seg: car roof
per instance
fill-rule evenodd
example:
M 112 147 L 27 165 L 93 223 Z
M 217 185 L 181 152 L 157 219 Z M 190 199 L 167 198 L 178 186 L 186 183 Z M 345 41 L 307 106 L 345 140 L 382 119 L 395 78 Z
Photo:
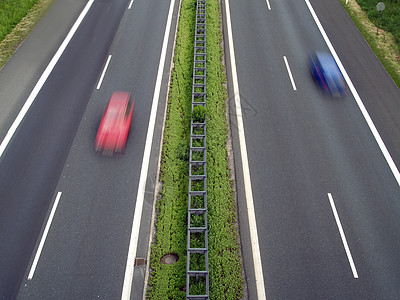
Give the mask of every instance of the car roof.
M 105 118 L 105 124 L 110 125 L 116 121 L 116 120 L 121 118 L 125 112 L 129 98 L 130 97 L 129 93 L 121 92 L 117 92 L 112 95 L 112 96 L 109 102 Z
M 129 99 L 130 95 L 129 93 L 125 92 L 114 92 L 111 97 L 110 101 L 109 102 L 110 105 L 117 105 L 117 106 L 125 104 Z
M 323 52 L 314 52 L 317 57 L 321 67 L 325 73 L 329 73 L 330 75 L 334 77 L 338 77 L 340 76 L 340 72 L 335 60 L 334 60 L 333 56 L 329 53 Z
M 337 69 L 337 65 L 333 57 L 330 53 L 320 52 L 316 52 L 316 55 L 322 67 L 330 69 L 330 68 L 334 68 Z

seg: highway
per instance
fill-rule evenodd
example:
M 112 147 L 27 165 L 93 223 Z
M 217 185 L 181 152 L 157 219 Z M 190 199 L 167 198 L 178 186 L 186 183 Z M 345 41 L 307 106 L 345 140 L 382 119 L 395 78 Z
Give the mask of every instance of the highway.
M 121 296 L 125 283 L 132 291 L 131 297 L 142 296 L 145 271 L 145 265 L 132 268 L 133 280 L 125 279 L 133 222 L 137 199 L 141 198 L 143 214 L 138 240 L 133 258 L 146 258 L 149 244 L 150 228 L 161 136 L 178 9 L 177 1 L 110 1 L 96 0 L 69 2 L 57 1 L 20 48 L 14 57 L 0 73 L 2 106 L 9 108 L 0 118 L 2 139 L 41 75 L 82 12 L 87 11 L 38 94 L 0 159 L 0 299 L 115 299 Z M 129 91 L 136 102 L 130 137 L 123 155 L 105 156 L 94 151 L 94 139 L 104 108 L 112 93 L 119 90 Z M 146 154 L 148 158 L 147 172 L 141 172 Z M 139 187 L 139 180 L 144 184 L 143 194 Z M 21 81 L 16 85 L 15 80 L 19 74 Z M 46 231 L 48 220 L 52 221 Z
M 240 232 L 249 299 L 263 298 L 282 299 L 398 299 L 400 292 L 400 256 L 400 191 L 399 184 L 363 115 L 350 89 L 344 98 L 332 98 L 322 93 L 313 82 L 307 63 L 307 50 L 330 51 L 311 13 L 306 1 L 240 1 L 224 0 L 224 34 L 227 64 L 229 101 L 237 183 Z M 398 117 L 400 113 L 400 92 L 360 34 L 338 1 L 310 1 L 330 40 L 351 79 L 396 165 L 400 167 L 400 125 Z M 241 114 L 234 101 L 240 99 Z M 251 223 L 257 227 L 256 241 Z M 244 144 L 247 150 L 247 159 L 243 152 Z M 245 133 L 241 135 L 241 119 Z M 228 40 L 230 28 L 232 39 Z
M 0 299 L 119 299 L 128 284 L 130 299 L 142 298 L 145 266 L 135 266 L 132 280 L 126 276 L 128 258 L 146 258 L 163 120 L 179 1 L 129 0 L 62 1 L 58 0 L 0 73 L 0 135 L 2 140 L 52 58 L 85 7 L 87 12 L 38 94 L 0 159 Z M 312 80 L 307 63 L 307 50 L 330 50 L 305 0 L 223 0 L 222 5 L 231 125 L 236 174 L 241 244 L 246 277 L 248 299 L 297 299 L 398 299 L 400 294 L 400 188 L 398 183 L 350 88 L 344 98 L 332 98 L 322 93 Z M 338 1 L 312 1 L 311 4 L 396 165 L 400 167 L 400 92 L 360 34 Z M 94 138 L 104 107 L 115 90 L 130 91 L 136 102 L 130 135 L 124 155 L 104 156 L 94 151 Z M 138 202 L 143 204 L 137 248 L 131 249 L 131 228 L 136 230 L 134 218 Z M 241 102 L 243 133 L 235 104 L 237 96 Z M 258 241 L 254 244 L 252 224 L 256 224 Z M 141 174 L 147 159 L 148 171 Z M 249 202 L 254 206 L 254 216 L 249 209 Z M 245 142 L 247 157 L 242 156 Z M 253 255 L 260 255 L 254 264 Z M 229 30 L 234 38 L 230 44 Z

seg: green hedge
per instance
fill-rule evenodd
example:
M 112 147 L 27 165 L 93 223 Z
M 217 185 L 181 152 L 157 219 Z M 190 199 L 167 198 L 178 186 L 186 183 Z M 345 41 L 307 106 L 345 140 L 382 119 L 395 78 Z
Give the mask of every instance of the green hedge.
M 186 257 L 187 235 L 187 214 L 190 128 L 193 63 L 196 0 L 182 0 L 177 36 L 173 68 L 164 133 L 160 179 L 163 184 L 162 191 L 156 205 L 157 214 L 156 235 L 151 251 L 150 264 L 151 271 L 147 295 L 148 299 L 186 299 Z M 238 239 L 235 202 L 229 177 L 226 145 L 227 133 L 227 125 L 225 113 L 226 106 L 225 101 L 227 96 L 224 84 L 226 80 L 222 61 L 220 7 L 218 0 L 207 0 L 207 102 L 206 106 L 207 126 L 207 195 L 209 236 L 210 299 L 239 299 L 242 295 L 243 278 Z M 175 253 L 180 257 L 179 261 L 172 265 L 161 265 L 161 258 L 167 253 Z

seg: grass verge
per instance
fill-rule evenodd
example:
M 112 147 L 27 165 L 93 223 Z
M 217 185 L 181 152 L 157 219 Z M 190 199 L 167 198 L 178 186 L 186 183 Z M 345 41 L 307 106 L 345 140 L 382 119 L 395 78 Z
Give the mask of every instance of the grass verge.
M 395 41 L 399 46 L 400 42 L 400 4 L 399 0 L 395 0 L 385 1 L 385 9 L 381 13 L 381 18 L 379 18 L 379 13 L 376 7 L 379 1 L 375 0 L 356 0 L 357 2 L 366 13 L 370 21 L 376 25 L 383 29 L 387 32 L 393 34 Z
M 31 31 L 55 0 L 0 0 L 0 70 L 11 57 L 19 46 Z
M 195 16 L 196 0 L 182 0 L 176 43 L 174 61 L 164 133 L 160 179 L 163 184 L 156 206 L 157 217 L 156 226 L 156 235 L 152 247 L 150 261 L 151 272 L 147 294 L 148 299 L 186 299 L 186 273 L 187 213 L 190 126 Z M 226 144 L 227 139 L 226 100 L 227 95 L 224 85 L 226 80 L 222 58 L 221 12 L 218 0 L 207 0 L 207 105 L 206 109 L 207 123 L 207 187 L 209 239 L 210 299 L 239 299 L 242 295 L 243 278 L 238 239 L 235 199 L 233 195 L 229 174 Z M 177 254 L 180 259 L 174 265 L 163 265 L 160 258 L 169 253 Z
M 382 63 L 399 88 L 400 88 L 400 48 L 395 39 L 394 35 L 379 28 L 379 32 L 377 35 L 377 28 L 375 24 L 370 21 L 367 14 L 355 0 L 350 0 L 347 5 L 345 0 L 340 0 L 340 1 L 370 46 Z M 375 6 L 369 10 L 376 10 Z M 398 14 L 396 18 L 400 18 Z

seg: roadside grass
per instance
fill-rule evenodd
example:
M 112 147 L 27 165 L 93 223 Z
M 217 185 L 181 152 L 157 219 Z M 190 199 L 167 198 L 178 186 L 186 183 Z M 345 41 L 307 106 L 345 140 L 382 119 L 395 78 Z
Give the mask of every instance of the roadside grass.
M 379 27 L 392 34 L 395 40 L 398 45 L 400 44 L 400 4 L 399 0 L 384 1 L 385 7 L 384 11 L 381 12 L 381 17 L 379 21 L 379 14 L 376 8 L 376 6 L 379 1 L 375 0 L 357 0 L 358 5 L 359 4 L 363 11 L 365 11 L 370 21 L 377 26 L 379 22 Z
M 55 0 L 0 0 L 0 70 L 12 56 L 19 46 L 42 17 Z
M 29 10 L 35 3 L 38 0 L 2 0 L 0 3 L 0 40 L 2 40 L 19 22 L 26 14 Z
M 186 295 L 187 200 L 188 196 L 189 149 L 194 38 L 196 0 L 182 0 L 171 81 L 165 124 L 160 175 L 162 190 L 157 200 L 156 209 L 156 233 L 152 246 L 150 258 L 151 273 L 146 297 L 150 299 L 185 299 Z M 210 276 L 210 299 L 241 299 L 244 282 L 238 240 L 236 205 L 229 175 L 226 143 L 228 135 L 228 127 L 226 117 L 226 102 L 227 94 L 224 85 L 226 80 L 222 58 L 221 12 L 218 0 L 207 0 L 207 102 L 206 111 L 207 129 L 206 134 L 207 146 L 207 185 L 209 262 Z M 179 259 L 174 265 L 163 265 L 160 258 L 169 253 L 177 254 Z
M 376 10 L 377 0 L 374 5 L 370 4 L 362 7 L 354 0 L 350 0 L 347 5 L 345 0 L 340 0 L 342 4 L 372 49 L 380 60 L 399 88 L 400 88 L 400 8 L 399 3 L 388 6 L 386 1 L 386 8 L 382 14 L 381 25 L 389 22 L 385 21 L 386 15 L 391 16 L 391 20 L 395 20 L 391 26 L 381 26 L 377 35 L 377 23 L 378 14 Z M 381 28 L 383 27 L 394 31 L 395 35 Z M 398 11 L 393 14 L 389 11 L 395 7 Z M 362 0 L 356 0 L 359 2 L 373 2 Z M 370 18 L 376 23 L 376 24 L 372 23 Z M 363 10 L 365 8 L 367 12 Z M 397 37 L 397 43 L 395 37 Z

